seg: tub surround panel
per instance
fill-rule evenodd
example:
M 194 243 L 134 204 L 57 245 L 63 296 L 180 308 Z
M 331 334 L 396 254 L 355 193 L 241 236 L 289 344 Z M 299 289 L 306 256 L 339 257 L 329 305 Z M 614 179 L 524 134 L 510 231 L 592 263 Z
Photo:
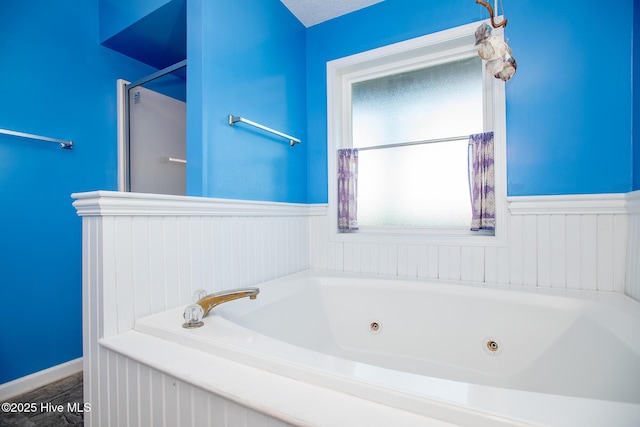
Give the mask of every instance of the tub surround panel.
M 630 215 L 636 215 L 640 214 L 640 190 L 627 193 L 626 197 L 627 205 L 626 203 L 627 211 Z
M 506 245 L 498 246 L 416 244 L 403 242 L 400 237 L 396 243 L 341 241 L 331 238 L 327 217 L 313 217 L 310 224 L 311 266 L 316 268 L 386 275 L 549 287 L 625 292 L 627 230 L 629 197 L 622 194 L 604 195 L 524 197 L 510 197 Z
M 203 202 L 196 216 L 191 215 L 194 198 L 185 198 L 185 211 L 173 210 L 180 203 L 172 197 L 172 215 L 163 215 L 167 206 L 158 206 L 158 199 L 167 202 L 167 198 L 122 196 L 118 193 L 103 192 L 91 199 L 81 195 L 76 195 L 82 202 L 77 207 L 80 215 L 88 214 L 83 219 L 83 239 L 90 258 L 85 261 L 85 275 L 95 275 L 86 278 L 96 285 L 96 291 L 106 307 L 117 307 L 117 310 L 104 310 L 104 322 L 98 336 L 108 336 L 130 329 L 137 318 L 190 302 L 192 293 L 197 289 L 204 288 L 210 292 L 251 285 L 308 268 L 308 216 L 313 210 L 303 206 L 276 206 L 281 214 L 289 210 L 291 216 L 277 216 L 271 211 L 265 217 L 265 207 L 274 205 L 257 203 L 240 214 L 235 207 L 232 215 L 217 210 L 217 201 Z M 130 216 L 122 213 L 127 210 L 121 202 L 131 200 Z M 91 299 L 89 307 L 102 307 L 99 300 Z M 106 213 L 103 217 L 95 215 L 103 206 Z M 147 215 L 142 215 L 138 209 L 147 210 Z M 89 292 L 88 298 L 96 298 Z
M 165 425 L 184 425 L 246 427 L 263 426 L 267 427 L 302 426 L 378 426 L 401 425 L 407 427 L 453 427 L 451 424 L 381 405 L 362 399 L 251 367 L 135 331 L 129 332 L 103 340 L 113 379 L 110 386 L 129 391 L 126 396 L 111 396 L 112 418 L 117 417 L 117 425 L 154 425 L 154 420 L 165 419 Z M 201 373 L 189 384 L 179 379 L 195 369 Z M 501 424 L 493 422 L 473 424 L 478 426 L 525 425 L 521 424 Z M 125 410 L 140 405 L 139 413 Z M 106 419 L 99 425 L 116 425 Z
M 85 381 L 84 385 L 85 401 L 92 403 L 92 412 L 85 414 L 87 425 L 126 425 L 131 415 L 126 409 L 132 398 L 144 399 L 147 382 L 131 372 L 131 361 L 101 346 L 99 340 L 130 330 L 137 318 L 189 303 L 194 289 L 204 288 L 211 292 L 254 284 L 309 268 L 309 216 L 317 212 L 305 205 L 216 201 L 186 197 L 141 195 L 109 192 L 74 194 L 78 213 L 83 216 L 83 344 Z M 177 395 L 184 401 L 202 401 L 195 387 Z M 165 396 L 167 401 L 153 399 L 154 411 L 175 400 Z M 217 405 L 226 405 L 214 396 L 208 398 Z M 176 391 L 173 384 L 165 389 L 165 394 Z M 122 393 L 122 384 L 127 384 L 128 393 Z M 250 417 L 251 411 L 237 409 Z M 156 378 L 163 378 L 163 374 L 155 372 Z
M 639 301 L 640 301 L 640 214 L 629 215 L 629 242 L 627 255 L 629 266 L 626 279 L 627 283 L 625 293 L 629 296 Z
M 625 288 L 625 261 L 628 221 L 640 231 L 640 209 L 635 209 L 632 214 L 618 213 L 620 201 L 606 198 L 604 210 L 574 209 L 553 212 L 542 209 L 537 213 L 515 208 L 508 218 L 508 246 L 422 245 L 336 242 L 329 239 L 326 206 L 210 200 L 176 196 L 156 196 L 103 192 L 75 194 L 78 213 L 83 216 L 83 316 L 85 400 L 92 403 L 92 412 L 85 414 L 87 425 L 125 425 L 128 421 L 165 414 L 162 408 L 176 404 L 176 417 L 188 416 L 177 409 L 200 404 L 223 411 L 240 411 L 243 417 L 259 417 L 261 422 L 287 425 L 254 414 L 254 410 L 230 401 L 224 390 L 213 390 L 211 394 L 176 380 L 174 374 L 151 367 L 151 363 L 104 346 L 131 329 L 138 318 L 189 303 L 192 291 L 202 286 L 212 291 L 252 285 L 312 267 L 335 270 L 368 272 L 384 275 L 533 285 L 543 287 L 579 288 L 634 293 L 638 287 Z M 640 205 L 639 196 L 627 197 L 625 207 Z M 140 405 L 146 413 L 127 408 Z M 509 199 L 511 206 L 517 205 L 517 199 Z
M 625 293 L 636 300 L 640 301 L 640 191 L 635 191 L 627 194 L 628 207 L 628 236 L 627 255 L 627 269 Z
M 158 425 L 183 426 L 250 427 L 257 426 L 284 427 L 293 425 L 246 407 L 230 399 L 218 396 L 137 361 L 102 347 L 97 363 L 102 363 L 105 368 L 96 391 L 100 393 L 100 404 L 109 410 L 92 405 L 92 413 L 85 413 L 85 425 L 112 426 L 153 426 Z M 161 351 L 166 349 L 147 346 L 146 350 Z M 170 362 L 159 353 L 159 359 L 166 363 Z M 99 412 L 98 416 L 94 417 L 94 412 Z M 88 402 L 86 393 L 84 400 Z

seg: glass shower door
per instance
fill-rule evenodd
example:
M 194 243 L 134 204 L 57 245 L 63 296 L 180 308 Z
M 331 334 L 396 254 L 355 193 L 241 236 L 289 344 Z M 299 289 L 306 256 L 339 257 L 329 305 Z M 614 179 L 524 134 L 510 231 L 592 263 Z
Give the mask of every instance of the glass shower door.
M 126 86 L 127 138 L 124 151 L 125 157 L 126 184 L 123 189 L 130 192 L 182 195 L 186 195 L 186 60 Z

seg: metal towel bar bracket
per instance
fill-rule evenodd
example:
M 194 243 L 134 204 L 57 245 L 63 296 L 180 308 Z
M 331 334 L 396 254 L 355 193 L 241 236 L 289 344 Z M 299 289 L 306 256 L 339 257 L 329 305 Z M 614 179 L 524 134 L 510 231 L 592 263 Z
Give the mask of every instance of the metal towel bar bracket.
M 19 137 L 38 140 L 47 142 L 51 142 L 60 144 L 60 147 L 64 149 L 69 149 L 69 150 L 73 148 L 73 141 L 59 139 L 46 137 L 27 133 L 13 131 L 4 129 L 0 129 L 0 134 L 4 134 Z
M 228 124 L 231 126 L 238 122 L 242 122 L 253 126 L 268 132 L 275 134 L 284 138 L 288 139 L 290 143 L 290 147 L 301 142 L 301 140 L 289 135 L 273 129 L 252 121 L 239 116 L 228 115 Z

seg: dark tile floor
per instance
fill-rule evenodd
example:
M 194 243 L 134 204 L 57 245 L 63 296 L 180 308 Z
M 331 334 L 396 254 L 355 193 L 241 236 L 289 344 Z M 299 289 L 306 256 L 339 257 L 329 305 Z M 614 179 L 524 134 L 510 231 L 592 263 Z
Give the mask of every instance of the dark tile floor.
M 0 427 L 32 427 L 83 426 L 83 414 L 81 410 L 83 406 L 83 380 L 82 373 L 78 373 L 8 400 L 9 407 L 4 401 L 0 413 Z

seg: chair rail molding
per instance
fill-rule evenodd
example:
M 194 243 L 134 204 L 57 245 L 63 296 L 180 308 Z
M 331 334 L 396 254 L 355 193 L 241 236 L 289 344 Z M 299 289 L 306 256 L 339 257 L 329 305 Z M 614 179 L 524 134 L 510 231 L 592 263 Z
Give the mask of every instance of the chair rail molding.
M 638 190 L 626 194 L 627 206 L 626 204 L 628 214 L 640 214 L 640 190 Z
M 580 214 L 584 215 L 593 214 L 627 214 L 628 196 L 624 193 L 608 193 L 606 194 L 562 195 L 540 196 L 512 196 L 507 198 L 510 215 L 567 215 Z M 638 206 L 640 209 L 640 194 L 638 197 Z
M 79 216 L 227 216 L 309 216 L 326 215 L 326 204 L 312 204 L 223 199 L 183 196 L 106 191 L 92 191 L 94 192 L 75 193 L 70 196 L 76 200 L 73 204 Z

